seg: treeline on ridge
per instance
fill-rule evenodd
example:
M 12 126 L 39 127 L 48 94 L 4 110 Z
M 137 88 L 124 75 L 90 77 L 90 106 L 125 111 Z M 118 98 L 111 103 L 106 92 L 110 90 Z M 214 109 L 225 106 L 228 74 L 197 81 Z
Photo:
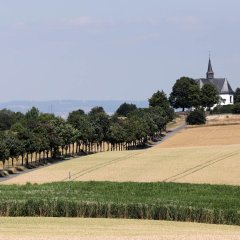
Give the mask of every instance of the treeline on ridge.
M 157 91 L 149 100 L 149 108 L 141 109 L 132 104 L 125 103 L 121 105 L 113 116 L 109 116 L 102 107 L 93 107 L 89 113 L 85 113 L 83 110 L 79 110 L 71 112 L 66 120 L 48 113 L 40 113 L 38 109 L 34 107 L 25 114 L 4 109 L 0 111 L 0 159 L 4 169 L 7 163 L 12 165 L 16 164 L 30 166 L 33 160 L 44 163 L 50 159 L 55 159 L 60 156 L 74 155 L 102 151 L 127 150 L 139 147 L 143 147 L 149 140 L 155 141 L 159 139 L 168 122 L 172 121 L 174 117 L 174 113 L 164 92 Z

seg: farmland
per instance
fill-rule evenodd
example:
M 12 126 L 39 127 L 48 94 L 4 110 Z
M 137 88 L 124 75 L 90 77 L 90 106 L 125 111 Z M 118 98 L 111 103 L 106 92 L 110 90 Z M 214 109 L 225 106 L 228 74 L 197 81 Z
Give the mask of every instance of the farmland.
M 170 222 L 138 220 L 102 219 L 52 218 L 2 218 L 0 228 L 0 240 L 8 239 L 9 240 L 50 240 L 68 239 L 79 240 L 109 240 L 118 239 L 149 240 L 177 240 L 181 240 L 185 239 L 192 240 L 222 240 L 226 239 L 231 240 L 239 240 L 240 231 L 239 227 L 220 225 L 222 226 L 213 225 L 190 223 Z
M 91 155 L 73 159 L 54 165 L 17 176 L 4 182 L 6 184 L 24 184 L 28 182 L 37 183 L 41 183 L 63 181 L 68 181 L 70 176 L 72 181 L 110 181 L 123 182 L 127 181 L 138 182 L 156 182 L 160 181 L 171 182 L 202 183 L 240 185 L 240 180 L 239 176 L 240 164 L 239 158 L 240 154 L 240 125 L 231 125 L 229 126 L 214 126 L 208 127 L 188 128 L 177 133 L 171 138 L 160 144 L 146 150 L 114 152 L 108 152 Z
M 240 201 L 240 187 L 234 186 L 202 185 L 167 183 L 125 183 L 103 182 L 62 182 L 58 183 L 51 183 L 40 185 L 33 185 L 29 184 L 22 186 L 13 185 L 0 187 L 1 194 L 0 199 L 1 203 L 0 208 L 0 216 L 14 216 L 74 217 L 113 218 L 140 219 L 166 220 L 226 224 L 240 225 L 239 209 Z

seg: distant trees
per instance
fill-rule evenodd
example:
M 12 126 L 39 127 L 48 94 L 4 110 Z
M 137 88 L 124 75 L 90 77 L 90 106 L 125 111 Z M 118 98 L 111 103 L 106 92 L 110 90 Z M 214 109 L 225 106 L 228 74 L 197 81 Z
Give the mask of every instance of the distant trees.
M 125 117 L 130 113 L 136 110 L 137 108 L 138 107 L 134 104 L 130 104 L 125 102 L 126 103 L 121 104 L 117 110 L 116 109 L 116 113 L 118 116 Z

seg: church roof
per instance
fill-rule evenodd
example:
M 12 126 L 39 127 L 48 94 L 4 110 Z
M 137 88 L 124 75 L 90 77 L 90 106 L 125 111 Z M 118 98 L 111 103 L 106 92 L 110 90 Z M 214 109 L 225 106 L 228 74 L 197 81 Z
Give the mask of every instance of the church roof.
M 214 73 L 212 67 L 211 60 L 209 57 L 208 68 L 206 75 L 206 78 L 201 78 L 196 80 L 200 87 L 201 88 L 204 86 L 202 85 L 209 83 L 214 85 L 217 90 L 219 94 L 234 94 L 234 92 L 231 87 L 229 83 L 226 78 L 214 78 Z
M 212 64 L 211 63 L 211 59 L 209 57 L 208 70 L 207 72 L 209 73 L 213 73 Z
M 234 92 L 231 87 L 229 83 L 226 78 L 218 78 L 210 79 L 203 78 L 195 80 L 197 81 L 200 87 L 200 88 L 205 84 L 209 83 L 214 85 L 216 88 L 219 94 L 233 94 Z

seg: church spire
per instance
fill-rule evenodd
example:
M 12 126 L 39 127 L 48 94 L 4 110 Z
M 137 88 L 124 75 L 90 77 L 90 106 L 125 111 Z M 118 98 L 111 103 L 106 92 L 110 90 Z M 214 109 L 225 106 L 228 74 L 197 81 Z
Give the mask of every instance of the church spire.
M 209 79 L 214 79 L 214 73 L 212 69 L 212 66 L 210 56 L 209 58 L 208 69 L 206 74 L 206 78 Z

